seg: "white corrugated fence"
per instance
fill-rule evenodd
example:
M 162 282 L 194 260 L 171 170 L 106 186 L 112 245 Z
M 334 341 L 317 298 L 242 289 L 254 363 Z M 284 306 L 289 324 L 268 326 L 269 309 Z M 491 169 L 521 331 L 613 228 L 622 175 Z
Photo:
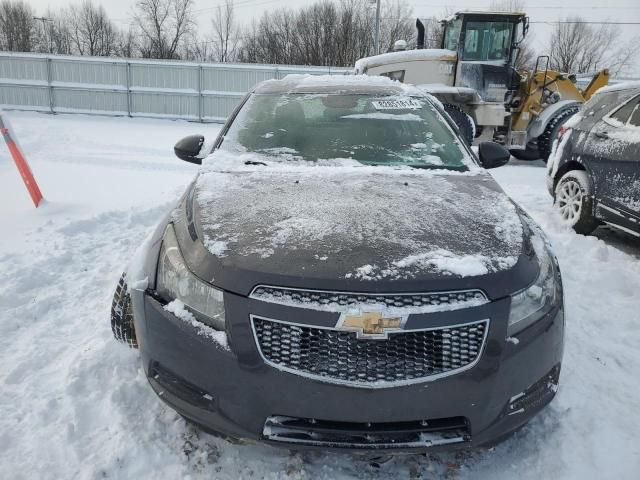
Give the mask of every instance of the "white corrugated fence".
M 224 121 L 247 91 L 262 80 L 282 78 L 289 74 L 347 74 L 351 70 L 346 68 L 245 64 L 218 64 L 172 61 L 49 55 L 0 52 L 0 108 L 45 111 L 53 113 L 87 113 L 91 114 L 178 118 L 197 121 Z

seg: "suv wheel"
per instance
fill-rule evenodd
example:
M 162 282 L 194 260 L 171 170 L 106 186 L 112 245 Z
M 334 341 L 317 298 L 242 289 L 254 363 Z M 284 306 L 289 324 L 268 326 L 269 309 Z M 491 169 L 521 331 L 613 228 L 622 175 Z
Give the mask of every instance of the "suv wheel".
M 131 348 L 137 348 L 138 346 L 135 330 L 132 311 L 131 300 L 126 281 L 126 275 L 124 272 L 118 283 L 113 299 L 111 311 L 111 326 L 114 337 L 119 341 L 125 343 Z
M 564 174 L 558 183 L 555 189 L 554 204 L 564 222 L 571 227 L 578 233 L 586 235 L 590 233 L 598 226 L 598 221 L 592 216 L 593 206 L 593 193 L 590 180 L 586 172 L 579 170 L 574 170 Z

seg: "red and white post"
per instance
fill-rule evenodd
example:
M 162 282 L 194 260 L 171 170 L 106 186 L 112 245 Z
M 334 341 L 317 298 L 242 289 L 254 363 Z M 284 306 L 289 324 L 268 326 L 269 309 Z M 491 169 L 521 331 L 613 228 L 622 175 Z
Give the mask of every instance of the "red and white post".
M 18 144 L 14 139 L 15 137 L 13 133 L 9 121 L 0 109 L 0 133 L 3 137 L 28 191 L 37 209 L 43 198 L 42 194 L 27 162 Z

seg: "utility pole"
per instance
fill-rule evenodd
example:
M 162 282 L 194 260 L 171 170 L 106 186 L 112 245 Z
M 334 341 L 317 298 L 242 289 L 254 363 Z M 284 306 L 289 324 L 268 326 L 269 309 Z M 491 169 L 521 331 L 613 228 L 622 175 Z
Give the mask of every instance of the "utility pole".
M 46 25 L 49 21 L 50 25 L 54 22 L 51 18 L 45 17 L 37 17 L 35 16 L 31 18 L 35 19 L 33 20 L 41 21 L 43 26 L 43 32 L 48 38 L 48 47 L 49 53 L 52 53 L 52 42 L 51 27 L 49 27 L 49 31 L 47 35 L 47 27 Z
M 378 55 L 380 52 L 380 6 L 381 0 L 376 0 L 376 9 L 375 32 L 375 55 Z

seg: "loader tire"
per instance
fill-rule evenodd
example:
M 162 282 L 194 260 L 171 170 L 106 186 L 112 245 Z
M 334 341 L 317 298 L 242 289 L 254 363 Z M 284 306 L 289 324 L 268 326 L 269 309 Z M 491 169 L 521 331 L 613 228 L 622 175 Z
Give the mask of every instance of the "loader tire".
M 475 133 L 475 127 L 473 119 L 458 106 L 446 103 L 443 105 L 444 109 L 458 127 L 463 138 L 468 145 L 472 145 Z
M 551 153 L 554 141 L 558 138 L 558 134 L 561 127 L 567 120 L 579 111 L 579 106 L 573 106 L 560 112 L 550 121 L 542 134 L 538 138 L 538 150 L 541 158 L 546 163 Z
M 124 272 L 119 281 L 113 298 L 111 310 L 111 327 L 115 339 L 126 344 L 131 348 L 138 348 L 137 338 L 136 338 L 131 300 L 126 281 L 126 275 Z

